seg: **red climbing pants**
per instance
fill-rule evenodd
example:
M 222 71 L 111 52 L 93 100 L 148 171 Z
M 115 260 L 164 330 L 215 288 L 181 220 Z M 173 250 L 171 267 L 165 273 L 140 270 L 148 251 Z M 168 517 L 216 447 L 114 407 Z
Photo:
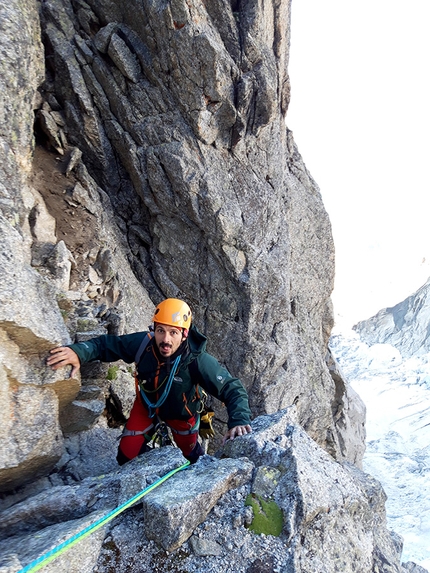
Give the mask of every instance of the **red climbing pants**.
M 148 411 L 138 395 L 135 401 L 126 424 L 126 430 L 131 431 L 144 432 L 143 434 L 131 435 L 126 435 L 122 437 L 119 445 L 118 456 L 118 461 L 122 460 L 123 462 L 134 458 L 141 453 L 146 451 L 145 446 L 148 441 L 148 436 L 152 435 L 155 425 L 157 421 L 149 417 Z M 187 420 L 163 420 L 172 430 L 173 438 L 185 457 L 189 456 L 197 444 L 198 434 L 198 429 L 192 433 L 187 433 L 196 426 L 197 418 L 193 416 Z

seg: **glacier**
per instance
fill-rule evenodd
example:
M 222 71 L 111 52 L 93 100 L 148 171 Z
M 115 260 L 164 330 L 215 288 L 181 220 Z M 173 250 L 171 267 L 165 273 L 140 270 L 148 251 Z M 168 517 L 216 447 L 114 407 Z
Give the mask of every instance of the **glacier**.
M 366 432 L 366 450 L 363 462 L 363 469 L 380 481 L 387 496 L 386 509 L 388 527 L 403 537 L 404 543 L 402 557 L 403 562 L 412 561 L 430 570 L 430 353 L 403 359 L 398 349 L 389 344 L 380 343 L 369 345 L 361 340 L 357 332 L 346 330 L 339 331 L 335 329 L 330 340 L 330 348 L 339 364 L 346 379 L 363 400 L 367 409 Z

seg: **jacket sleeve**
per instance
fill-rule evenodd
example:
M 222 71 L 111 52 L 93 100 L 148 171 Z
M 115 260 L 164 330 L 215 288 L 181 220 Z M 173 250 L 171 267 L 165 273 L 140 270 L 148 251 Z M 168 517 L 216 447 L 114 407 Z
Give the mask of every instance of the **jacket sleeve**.
M 249 406 L 248 395 L 246 390 L 239 379 L 231 376 L 227 369 L 222 366 L 215 358 L 207 353 L 204 353 L 197 358 L 199 371 L 201 375 L 201 379 L 200 383 L 207 392 L 220 400 L 226 405 L 228 414 L 228 425 L 229 429 L 239 425 L 248 425 L 251 421 L 251 412 Z
M 104 362 L 112 362 L 118 360 L 122 360 L 128 363 L 132 363 L 141 344 L 147 332 L 140 332 L 122 336 L 106 335 L 91 339 L 87 341 L 70 345 L 69 346 L 78 356 L 81 364 L 96 360 Z

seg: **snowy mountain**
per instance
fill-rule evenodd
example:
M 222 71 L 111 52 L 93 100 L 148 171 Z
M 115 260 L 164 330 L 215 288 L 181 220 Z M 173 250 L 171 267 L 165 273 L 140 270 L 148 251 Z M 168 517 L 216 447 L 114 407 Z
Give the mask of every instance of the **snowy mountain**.
M 430 354 L 429 328 L 430 324 L 430 282 L 427 282 L 420 290 L 393 308 L 383 310 L 368 320 L 361 322 L 351 331 L 334 334 L 330 341 L 330 347 L 340 366 L 346 379 L 365 402 L 367 410 L 367 435 L 363 469 L 381 482 L 388 497 L 386 505 L 388 526 L 404 538 L 402 562 L 412 561 L 430 570 Z
M 430 351 L 430 278 L 424 285 L 413 294 L 392 308 L 386 308 L 378 312 L 375 316 L 360 322 L 352 328 L 359 333 L 361 340 L 366 342 L 370 345 L 378 343 L 387 343 L 396 347 L 400 352 L 402 356 L 407 358 L 419 354 L 423 354 Z

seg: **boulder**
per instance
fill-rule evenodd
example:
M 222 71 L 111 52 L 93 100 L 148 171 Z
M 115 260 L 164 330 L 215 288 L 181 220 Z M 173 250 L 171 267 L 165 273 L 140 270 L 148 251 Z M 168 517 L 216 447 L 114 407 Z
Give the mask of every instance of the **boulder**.
M 122 416 L 128 419 L 132 407 L 136 397 L 136 391 L 134 378 L 128 373 L 118 370 L 117 376 L 110 382 L 109 389 L 109 394 L 113 403 Z
M 108 511 L 125 502 L 162 476 L 186 463 L 179 449 L 170 447 L 156 449 L 127 464 L 121 469 L 116 468 L 105 476 L 88 477 L 73 485 L 57 486 L 48 489 L 3 511 L 0 528 L 0 538 L 4 539 L 12 537 L 16 538 L 30 532 L 35 532 L 57 523 L 73 521 L 96 511 Z
M 62 409 L 60 417 L 60 423 L 64 434 L 67 434 L 81 432 L 89 429 L 98 421 L 105 408 L 105 401 L 101 395 L 101 399 L 93 399 L 84 395 L 84 399 L 72 401 Z
M 283 532 L 290 547 L 292 570 L 360 572 L 376 570 L 401 573 L 400 557 L 396 545 L 386 527 L 385 504 L 386 496 L 380 484 L 351 464 L 339 464 L 313 442 L 305 432 L 295 424 L 295 409 L 282 411 L 272 416 L 262 416 L 253 422 L 253 433 L 228 442 L 220 455 L 245 456 L 259 468 L 264 467 L 267 476 L 268 468 L 279 471 L 273 482 L 273 498 L 282 509 L 284 523 Z
M 185 472 L 176 476 L 157 489 L 149 498 L 145 499 L 143 505 L 145 524 L 145 533 L 148 539 L 154 540 L 166 550 L 171 551 L 179 547 L 190 537 L 197 526 L 204 521 L 221 496 L 231 489 L 239 487 L 249 481 L 254 466 L 248 462 L 237 460 L 217 460 L 202 458 L 199 464 L 193 466 Z
M 118 469 L 116 458 L 119 442 L 119 437 L 121 433 L 121 428 L 113 429 L 108 426 L 106 418 L 102 417 L 90 429 L 65 436 L 64 443 L 64 452 L 62 457 L 58 462 L 55 469 L 57 473 L 54 473 L 50 478 L 53 484 L 66 482 L 75 483 L 89 477 L 107 474 Z M 97 455 L 93 454 L 97 451 Z

